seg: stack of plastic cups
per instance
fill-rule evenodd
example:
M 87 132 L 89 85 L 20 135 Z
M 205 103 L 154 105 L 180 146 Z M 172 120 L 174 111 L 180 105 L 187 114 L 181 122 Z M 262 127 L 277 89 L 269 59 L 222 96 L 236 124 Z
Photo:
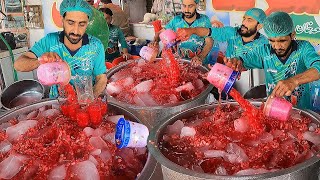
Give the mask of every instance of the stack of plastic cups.
M 63 85 L 64 85 L 68 84 L 71 78 L 71 73 L 69 65 L 65 62 L 64 61 L 62 62 L 54 62 L 42 64 L 38 67 L 37 71 L 38 79 L 41 84 L 50 86 L 58 84 Z
M 126 120 L 124 118 L 120 118 L 117 123 L 115 135 L 116 145 L 118 148 L 131 147 L 145 147 L 147 144 L 147 139 L 149 135 L 149 131 L 147 127 L 145 125 L 138 123 Z
M 292 108 L 292 104 L 286 100 L 278 97 L 272 98 L 269 97 L 266 103 L 265 102 L 264 112 L 265 116 L 271 117 L 282 121 L 286 121 L 288 118 L 290 114 Z
M 220 90 L 221 90 L 228 94 L 236 80 L 240 72 L 234 71 L 230 68 L 224 65 L 219 63 L 215 63 L 208 74 L 207 79 L 209 82 Z

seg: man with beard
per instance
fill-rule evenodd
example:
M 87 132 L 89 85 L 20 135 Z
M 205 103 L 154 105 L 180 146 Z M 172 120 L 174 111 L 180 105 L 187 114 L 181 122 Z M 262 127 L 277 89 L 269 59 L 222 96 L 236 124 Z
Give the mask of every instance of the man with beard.
M 109 8 L 100 8 L 100 11 L 103 12 L 104 16 L 109 27 L 109 41 L 107 49 L 105 55 L 106 61 L 111 62 L 115 59 L 115 58 L 120 57 L 120 53 L 118 45 L 119 41 L 120 42 L 123 55 L 122 53 L 122 55 L 126 60 L 130 58 L 131 55 L 128 52 L 128 48 L 127 43 L 125 39 L 124 35 L 122 31 L 119 27 L 112 24 L 111 24 L 113 13 Z
M 170 29 L 176 32 L 178 28 L 197 27 L 205 27 L 210 28 L 211 24 L 209 18 L 205 15 L 199 14 L 196 10 L 199 0 L 182 0 L 182 9 L 183 13 L 174 17 L 165 27 L 165 29 Z M 193 66 L 197 66 L 202 64 L 206 58 L 212 47 L 213 41 L 211 37 L 201 37 L 196 35 L 192 35 L 189 39 L 185 41 L 180 43 L 178 51 L 181 57 L 186 59 L 190 59 Z M 159 35 L 163 30 L 159 31 L 155 36 L 153 45 L 158 47 Z
M 250 69 L 255 68 L 264 69 L 266 80 L 267 94 L 273 97 L 281 97 L 285 96 L 288 100 L 292 99 L 287 96 L 297 96 L 297 107 L 304 109 L 311 109 L 310 82 L 320 79 L 320 57 L 317 53 L 312 45 L 307 41 L 299 40 L 295 40 L 295 34 L 293 22 L 290 16 L 284 12 L 275 12 L 266 18 L 264 25 L 264 29 L 266 34 L 269 39 L 270 44 L 258 47 L 246 53 L 241 54 L 235 58 L 225 59 L 226 65 L 238 71 L 241 71 L 243 67 Z
M 107 81 L 105 73 L 106 72 L 104 48 L 100 40 L 92 36 L 85 33 L 89 20 L 92 16 L 92 10 L 89 4 L 83 0 L 63 0 L 60 6 L 60 13 L 63 18 L 63 31 L 51 33 L 48 34 L 34 45 L 29 51 L 22 55 L 15 61 L 14 66 L 17 71 L 27 72 L 36 69 L 40 65 L 44 63 L 66 61 L 70 68 L 72 76 L 79 75 L 83 75 L 92 76 L 94 86 L 93 90 L 95 98 L 102 93 L 106 86 Z M 56 98 L 58 95 L 58 87 L 55 85 L 50 88 L 50 98 Z
M 177 33 L 179 39 L 184 40 L 188 39 L 193 33 L 200 36 L 210 36 L 216 41 L 223 42 L 227 42 L 227 48 L 225 56 L 228 57 L 232 57 L 237 56 L 245 52 L 250 51 L 263 44 L 267 44 L 268 42 L 267 38 L 258 32 L 263 26 L 263 21 L 265 20 L 266 16 L 265 12 L 258 8 L 252 8 L 245 12 L 243 18 L 241 27 L 229 27 L 231 26 L 223 27 L 201 28 L 191 28 L 179 29 Z

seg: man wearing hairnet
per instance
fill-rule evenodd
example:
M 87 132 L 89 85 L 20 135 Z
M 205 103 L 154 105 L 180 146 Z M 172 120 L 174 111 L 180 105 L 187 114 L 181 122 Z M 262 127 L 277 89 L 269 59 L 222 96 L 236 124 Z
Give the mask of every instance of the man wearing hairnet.
M 178 29 L 177 34 L 179 39 L 184 40 L 188 39 L 192 34 L 196 34 L 200 36 L 211 36 L 215 40 L 221 42 L 227 42 L 227 48 L 225 56 L 228 57 L 232 57 L 237 56 L 245 52 L 250 51 L 259 46 L 263 44 L 267 44 L 268 42 L 267 38 L 258 32 L 263 26 L 263 21 L 265 20 L 266 16 L 265 12 L 258 8 L 252 8 L 245 12 L 243 18 L 241 27 L 229 27 L 231 26 L 223 27 L 201 28 L 192 28 Z
M 48 34 L 34 45 L 29 51 L 19 57 L 14 64 L 15 70 L 25 72 L 35 70 L 40 64 L 52 62 L 66 61 L 70 67 L 72 76 L 79 75 L 83 75 L 92 76 L 94 86 L 93 90 L 95 97 L 101 94 L 105 88 L 107 82 L 105 72 L 106 72 L 104 48 L 100 40 L 92 36 L 85 33 L 89 20 L 92 16 L 92 11 L 90 6 L 85 0 L 63 0 L 60 6 L 60 13 L 63 18 L 63 31 L 51 33 Z M 50 90 L 50 97 L 55 99 L 58 95 L 58 90 L 57 86 L 52 86 Z
M 294 24 L 290 16 L 284 12 L 275 12 L 266 18 L 264 25 L 264 29 L 266 34 L 269 39 L 270 44 L 258 47 L 234 58 L 229 59 L 225 59 L 226 65 L 238 71 L 241 71 L 243 67 L 249 69 L 255 68 L 264 69 L 266 80 L 267 94 L 273 97 L 286 97 L 288 101 L 297 96 L 297 107 L 303 109 L 311 109 L 310 86 L 310 82 L 320 79 L 320 57 L 317 53 L 312 45 L 307 41 L 299 40 L 295 40 Z
M 182 0 L 182 14 L 174 17 L 165 27 L 165 29 L 170 29 L 176 32 L 178 28 L 197 27 L 205 27 L 209 28 L 211 25 L 209 18 L 205 15 L 200 14 L 196 11 L 197 5 L 198 7 L 199 0 Z M 196 35 L 192 35 L 189 39 L 185 41 L 180 43 L 178 51 L 181 57 L 187 59 L 191 59 L 191 65 L 196 66 L 201 65 L 206 58 L 212 47 L 213 41 L 211 37 L 201 37 Z M 154 40 L 153 45 L 157 47 L 159 40 L 159 34 L 164 30 L 162 30 L 156 34 Z

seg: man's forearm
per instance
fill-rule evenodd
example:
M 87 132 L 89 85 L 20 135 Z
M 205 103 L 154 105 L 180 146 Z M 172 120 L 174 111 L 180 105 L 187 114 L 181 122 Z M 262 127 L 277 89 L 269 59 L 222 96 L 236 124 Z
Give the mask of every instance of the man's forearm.
M 202 60 L 206 59 L 205 58 L 208 54 L 212 48 L 213 44 L 213 41 L 211 37 L 206 37 L 205 40 L 205 45 L 203 49 L 199 55 L 198 55 L 201 59 Z
M 294 84 L 300 85 L 315 81 L 320 79 L 320 74 L 317 69 L 313 68 L 311 68 L 306 71 L 302 73 L 296 75 L 290 78 L 291 79 L 296 83 Z
M 208 36 L 210 31 L 209 28 L 197 27 L 196 28 L 192 28 L 192 33 L 202 37 L 207 36 Z
M 94 97 L 98 97 L 101 93 L 102 94 L 107 84 L 107 79 L 105 74 L 103 74 L 96 77 L 96 82 L 93 88 Z
M 18 71 L 24 72 L 28 72 L 33 70 L 39 67 L 40 64 L 37 58 L 33 55 L 35 57 L 32 57 L 32 55 L 26 53 L 26 54 L 21 55 L 15 62 L 14 64 L 14 68 Z M 29 51 L 28 53 L 30 53 Z
M 128 53 L 128 49 L 127 48 L 123 48 L 122 51 L 124 53 Z

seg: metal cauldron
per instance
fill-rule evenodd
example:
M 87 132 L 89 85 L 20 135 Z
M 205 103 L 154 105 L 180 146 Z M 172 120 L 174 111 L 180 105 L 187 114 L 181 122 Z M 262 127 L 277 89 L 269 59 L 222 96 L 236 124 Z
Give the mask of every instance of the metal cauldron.
M 41 107 L 47 105 L 58 104 L 58 100 L 53 100 L 45 99 L 41 101 L 27 105 L 21 106 L 18 108 L 13 109 L 8 111 L 0 117 L 0 124 L 6 122 L 11 119 L 21 114 L 27 113 L 40 108 Z M 152 157 L 150 153 L 148 155 L 147 161 L 143 169 L 136 179 L 139 180 L 146 180 L 151 179 L 152 176 L 154 176 L 157 164 L 156 160 Z M 137 121 L 140 122 L 140 120 L 135 116 L 131 113 L 129 112 L 125 109 L 117 105 L 112 103 L 108 103 L 108 110 L 110 110 L 118 114 L 122 114 L 129 119 L 133 121 Z M 161 178 L 161 173 L 160 176 Z
M 23 80 L 15 82 L 6 88 L 5 88 L 0 97 L 2 106 L 6 109 L 8 110 L 15 107 L 22 105 L 28 104 L 41 100 L 44 96 L 44 88 L 38 81 L 34 80 Z
M 250 89 L 245 93 L 243 97 L 246 99 L 262 99 L 267 97 L 266 90 L 266 86 L 265 84 L 261 84 L 261 85 L 256 86 Z
M 150 128 L 152 128 L 156 123 L 160 122 L 165 119 L 176 113 L 180 112 L 186 109 L 194 107 L 205 103 L 205 101 L 213 87 L 210 83 L 207 88 L 201 93 L 197 96 L 195 98 L 173 104 L 160 106 L 151 106 L 153 107 L 139 106 L 130 104 L 123 102 L 121 102 L 111 96 L 108 95 L 108 101 L 123 107 L 131 112 L 139 118 L 142 122 L 144 124 Z M 128 62 L 121 65 L 119 65 L 111 69 L 107 72 L 107 77 L 108 79 L 114 74 L 132 62 Z M 203 72 L 208 72 L 207 68 L 203 66 L 199 66 L 201 67 L 197 67 Z M 190 64 L 190 61 L 186 60 L 180 60 L 182 61 Z
M 172 124 L 179 119 L 182 119 L 190 116 L 195 113 L 205 109 L 211 109 L 215 108 L 218 104 L 214 104 L 210 105 L 204 105 L 200 106 L 187 110 L 175 115 L 169 119 L 166 120 L 154 127 L 150 133 L 148 140 L 148 148 L 151 153 L 162 166 L 162 169 L 164 180 L 202 180 L 206 179 L 221 180 L 248 180 L 257 179 L 280 180 L 316 180 L 318 179 L 320 163 L 320 157 L 315 156 L 302 163 L 296 165 L 292 167 L 270 173 L 261 174 L 257 175 L 245 176 L 220 176 L 203 173 L 196 172 L 178 165 L 174 163 L 168 159 L 162 154 L 157 145 L 159 144 L 159 138 L 163 136 L 167 126 Z M 315 123 L 320 124 L 320 116 L 313 112 L 302 111 L 302 114 L 307 116 L 311 118 Z M 261 102 L 253 102 L 251 103 L 257 106 L 261 106 Z M 231 104 L 238 104 L 235 102 L 231 102 Z

